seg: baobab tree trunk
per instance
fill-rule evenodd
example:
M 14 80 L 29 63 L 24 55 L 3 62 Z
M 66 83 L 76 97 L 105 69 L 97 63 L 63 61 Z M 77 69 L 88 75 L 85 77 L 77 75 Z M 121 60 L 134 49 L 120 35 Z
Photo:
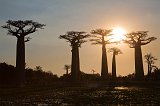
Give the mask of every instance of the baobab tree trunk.
M 68 69 L 66 69 L 66 75 L 68 75 Z
M 72 56 L 71 69 L 71 77 L 74 82 L 75 76 L 76 64 L 76 59 L 75 55 L 76 51 L 75 53 L 75 48 L 73 44 L 72 49 Z
M 152 67 L 150 63 L 149 68 L 150 66 L 149 71 L 149 75 L 151 75 Z
M 77 54 L 76 52 L 77 56 L 76 55 L 77 59 L 77 81 L 80 80 L 81 73 L 80 70 L 80 65 L 79 52 L 79 47 L 76 48 Z
M 80 69 L 79 58 L 79 50 L 77 45 L 73 45 L 72 48 L 72 59 L 71 72 L 71 76 L 73 81 L 78 81 L 79 79 L 80 74 L 79 76 L 80 73 Z
M 101 73 L 101 77 L 103 78 L 107 78 L 108 74 L 108 68 L 107 57 L 105 45 L 103 43 L 102 48 L 102 60 Z
M 150 63 L 148 63 L 148 73 L 147 74 L 149 79 L 150 79 L 151 73 L 152 68 Z
M 114 56 L 116 56 L 115 53 L 116 52 L 113 52 L 112 65 L 112 78 L 115 79 L 116 79 L 116 57 Z
M 141 46 L 137 44 L 135 47 L 135 76 L 137 80 L 142 80 L 144 77 L 144 73 L 143 64 L 142 55 Z
M 16 60 L 16 65 L 17 79 L 17 83 L 21 85 L 24 85 L 25 81 L 25 46 L 24 37 L 22 36 L 18 37 L 17 38 L 17 45 Z
M 149 77 L 150 73 L 150 64 L 148 62 L 148 73 L 147 73 Z

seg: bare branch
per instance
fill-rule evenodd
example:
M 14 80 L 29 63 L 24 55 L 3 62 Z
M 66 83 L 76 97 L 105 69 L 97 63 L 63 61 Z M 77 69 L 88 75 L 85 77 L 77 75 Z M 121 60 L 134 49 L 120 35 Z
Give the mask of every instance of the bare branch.
M 156 40 L 158 38 L 154 37 L 150 37 L 146 39 L 142 41 L 141 40 L 141 45 L 145 45 L 151 42 L 152 41 Z

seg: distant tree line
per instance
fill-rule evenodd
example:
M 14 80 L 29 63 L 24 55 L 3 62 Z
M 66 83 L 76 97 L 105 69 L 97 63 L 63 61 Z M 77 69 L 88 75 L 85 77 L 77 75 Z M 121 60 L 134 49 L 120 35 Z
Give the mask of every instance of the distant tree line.
M 53 82 L 58 80 L 58 76 L 53 74 L 53 73 L 49 71 L 47 72 L 43 70 L 42 69 L 40 66 L 35 66 L 37 67 L 33 69 L 31 68 L 26 68 L 25 71 L 25 75 L 26 81 L 25 79 L 25 84 L 30 85 L 43 85 L 47 84 L 46 85 Z M 16 67 L 15 67 L 12 65 L 10 65 L 4 62 L 5 63 L 0 63 L 0 85 L 17 85 L 17 78 Z
M 35 86 L 40 85 L 50 85 L 54 84 L 59 81 L 61 82 L 71 81 L 71 74 L 64 74 L 64 75 L 59 77 L 51 72 L 52 71 L 44 71 L 41 66 L 36 66 L 34 69 L 30 68 L 26 68 L 25 71 L 26 74 L 25 75 L 26 80 L 25 83 L 27 85 Z M 17 81 L 15 70 L 16 72 L 16 68 L 12 65 L 6 64 L 8 63 L 0 63 L 0 85 L 16 85 L 17 87 L 16 79 Z M 80 77 L 81 81 L 104 81 L 104 79 L 99 75 L 101 74 L 96 73 L 92 74 L 88 74 L 81 71 L 80 73 Z M 148 77 L 148 73 L 145 77 L 144 75 L 144 80 L 147 81 L 153 81 L 157 82 L 158 80 L 160 83 L 160 69 L 156 68 L 154 68 Z M 116 79 L 121 82 L 122 81 L 136 81 L 135 76 L 134 74 L 130 74 L 126 76 L 117 76 Z M 116 80 L 111 77 L 113 77 L 112 74 L 109 73 L 108 76 L 108 80 L 106 81 L 113 81 Z

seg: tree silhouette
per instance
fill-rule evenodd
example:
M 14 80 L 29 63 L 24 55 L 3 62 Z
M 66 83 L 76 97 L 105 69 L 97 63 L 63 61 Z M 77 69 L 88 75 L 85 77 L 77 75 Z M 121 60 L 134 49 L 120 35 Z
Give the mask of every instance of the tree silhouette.
M 37 22 L 35 22 L 31 20 L 22 21 L 22 20 L 15 21 L 11 20 L 8 20 L 6 25 L 2 26 L 2 28 L 4 28 L 8 30 L 8 33 L 9 35 L 17 37 L 17 44 L 16 61 L 16 68 L 17 76 L 18 80 L 17 78 L 17 83 L 21 85 L 21 84 L 23 85 L 25 81 L 25 42 L 27 42 L 31 39 L 29 37 L 25 37 L 28 35 L 35 32 L 38 28 L 42 29 L 44 25 L 45 24 L 41 24 Z
M 86 32 L 70 31 L 68 32 L 64 35 L 60 35 L 59 38 L 61 39 L 65 39 L 68 43 L 69 41 L 71 45 L 70 45 L 72 48 L 71 53 L 72 51 L 72 57 L 71 72 L 71 76 L 73 81 L 78 81 L 80 78 L 80 69 L 79 54 L 79 47 L 81 47 L 81 44 L 86 42 L 87 41 L 83 39 L 90 37 L 89 36 L 91 35 L 86 34 Z
M 43 70 L 41 66 L 37 66 L 33 69 L 36 71 L 42 72 Z
M 114 48 L 110 48 L 109 51 L 109 52 L 113 52 L 112 65 L 112 78 L 115 79 L 116 77 L 116 55 L 121 54 L 122 53 L 120 49 L 119 48 L 113 47 Z
M 111 44 L 110 39 L 106 39 L 110 36 L 111 36 L 111 34 L 112 30 L 108 29 L 110 30 L 102 29 L 95 29 L 97 30 L 93 30 L 92 29 L 91 34 L 93 34 L 93 39 L 89 40 L 93 42 L 92 44 L 98 44 L 102 45 L 102 56 L 101 71 L 101 77 L 103 78 L 107 78 L 108 74 L 108 66 L 107 57 L 106 48 L 106 44 L 110 44 L 110 42 Z
M 153 57 L 151 53 L 150 54 L 146 54 L 144 57 L 146 61 L 145 61 L 148 65 L 148 76 L 152 75 L 151 74 L 152 69 L 156 66 L 153 65 L 155 64 L 155 60 L 157 60 L 157 58 Z
M 69 71 L 71 67 L 71 65 L 66 65 L 68 64 L 64 65 L 64 69 L 65 69 L 67 76 L 69 73 Z
M 93 76 L 96 71 L 94 69 L 90 70 L 93 72 Z
M 125 35 L 126 36 L 126 40 L 123 40 L 127 43 L 128 43 L 130 48 L 134 48 L 135 50 L 135 76 L 137 80 L 142 80 L 144 77 L 144 71 L 143 66 L 142 53 L 141 46 L 145 45 L 151 42 L 152 41 L 156 40 L 158 38 L 152 37 L 148 37 L 148 31 L 138 31 L 136 32 L 132 32 Z

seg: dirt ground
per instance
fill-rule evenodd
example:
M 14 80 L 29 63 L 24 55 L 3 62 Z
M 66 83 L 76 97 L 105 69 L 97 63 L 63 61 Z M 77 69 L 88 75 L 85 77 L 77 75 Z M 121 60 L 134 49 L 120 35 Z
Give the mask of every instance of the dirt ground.
M 43 86 L 39 87 L 34 87 L 14 88 L 1 88 L 0 91 L 0 106 L 118 106 L 127 106 L 125 105 L 134 106 L 139 106 L 143 105 L 148 106 L 156 106 L 160 105 L 160 88 L 158 87 L 153 87 L 155 88 L 149 87 L 126 87 L 122 86 L 112 87 L 79 87 L 75 86 L 69 87 L 64 87 L 46 86 Z

